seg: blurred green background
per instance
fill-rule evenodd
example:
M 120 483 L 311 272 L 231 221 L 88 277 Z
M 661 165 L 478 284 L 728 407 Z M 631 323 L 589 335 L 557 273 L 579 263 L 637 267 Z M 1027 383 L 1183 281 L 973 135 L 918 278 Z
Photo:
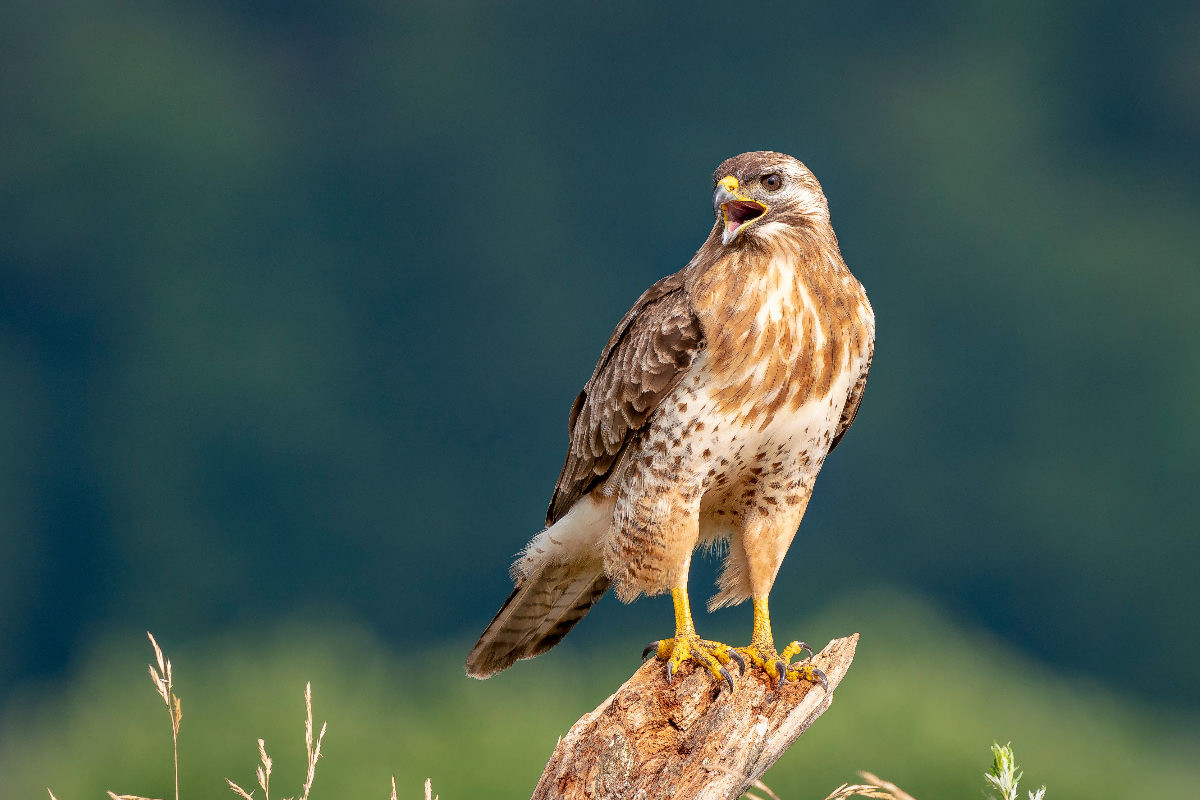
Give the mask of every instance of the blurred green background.
M 896 780 L 920 798 L 977 792 L 992 739 L 1012 740 L 1027 774 L 1057 795 L 1186 796 L 1200 775 L 1198 458 L 1200 450 L 1200 8 L 1194 3 L 850 3 L 837 8 L 699 3 L 682 12 L 632 3 L 145 2 L 9 0 L 0 9 L 0 795 L 20 798 L 51 784 L 62 800 L 113 790 L 166 796 L 170 733 L 143 674 L 150 628 L 175 659 L 192 796 L 221 793 L 221 775 L 250 782 L 257 736 L 299 752 L 303 680 L 311 679 L 331 736 L 316 790 L 386 796 L 387 774 L 433 778 L 444 797 L 518 795 L 531 789 L 557 734 L 606 696 L 672 619 L 662 598 L 625 607 L 610 598 L 555 652 L 481 685 L 460 676 L 466 650 L 508 592 L 507 562 L 539 525 L 564 452 L 567 411 L 615 322 L 648 283 L 683 266 L 711 227 L 711 170 L 735 152 L 775 148 L 801 157 L 823 182 L 847 262 L 867 287 L 879 320 L 876 359 L 861 415 L 825 471 L 772 598 L 778 634 L 816 642 L 861 629 L 860 655 L 834 709 L 771 774 L 794 797 L 819 797 L 862 767 Z M 702 632 L 740 642 L 749 634 L 748 608 L 701 617 Z M 702 598 L 715 570 L 698 564 L 693 593 Z

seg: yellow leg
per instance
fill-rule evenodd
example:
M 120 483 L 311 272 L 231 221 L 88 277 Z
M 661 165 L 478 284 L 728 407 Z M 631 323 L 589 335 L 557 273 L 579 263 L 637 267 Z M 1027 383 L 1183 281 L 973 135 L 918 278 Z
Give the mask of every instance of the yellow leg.
M 754 666 L 764 670 L 779 688 L 785 680 L 795 681 L 803 678 L 810 682 L 819 682 L 827 688 L 827 680 L 823 672 L 810 664 L 802 663 L 793 665 L 789 663 L 791 658 L 806 650 L 811 656 L 812 652 L 804 642 L 793 641 L 780 654 L 776 651 L 771 627 L 767 596 L 753 597 L 753 625 L 750 645 L 735 649 L 747 657 Z
M 667 661 L 667 680 L 669 684 L 684 661 L 691 660 L 703 667 L 719 679 L 725 680 L 731 691 L 735 690 L 733 679 L 726 666 L 732 661 L 737 662 L 744 673 L 745 663 L 740 653 L 723 643 L 701 639 L 696 633 L 691 613 L 686 586 L 678 586 L 671 590 L 675 614 L 675 637 L 652 642 L 643 653 L 643 659 L 653 651 L 658 659 Z
M 681 586 L 672 589 L 671 593 L 672 597 L 675 615 L 675 637 L 696 633 L 690 610 L 690 604 L 686 586 Z
M 769 615 L 768 598 L 764 596 L 760 598 L 756 597 L 752 599 L 753 607 L 753 624 L 751 640 L 751 646 L 763 647 L 773 652 L 775 648 Z

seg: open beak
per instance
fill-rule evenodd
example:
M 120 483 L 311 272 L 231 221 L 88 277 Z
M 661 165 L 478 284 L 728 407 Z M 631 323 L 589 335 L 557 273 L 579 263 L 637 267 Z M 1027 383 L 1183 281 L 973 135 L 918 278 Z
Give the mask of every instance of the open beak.
M 719 181 L 714 196 L 714 209 L 720 209 L 723 222 L 722 244 L 727 245 L 733 241 L 740 232 L 760 218 L 768 211 L 768 206 L 739 192 L 738 180 L 732 176 L 726 176 Z

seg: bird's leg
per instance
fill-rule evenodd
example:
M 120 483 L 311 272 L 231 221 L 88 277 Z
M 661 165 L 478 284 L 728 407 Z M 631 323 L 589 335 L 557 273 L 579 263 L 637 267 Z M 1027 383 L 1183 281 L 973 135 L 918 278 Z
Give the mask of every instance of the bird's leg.
M 818 682 L 827 688 L 827 680 L 823 672 L 805 661 L 794 665 L 789 663 L 791 658 L 807 650 L 811 659 L 812 652 L 804 642 L 794 641 L 786 646 L 782 652 L 776 651 L 770 622 L 767 595 L 753 597 L 753 627 L 750 645 L 735 649 L 747 657 L 754 666 L 764 670 L 779 688 L 785 680 L 795 681 L 803 678 L 810 682 Z
M 744 673 L 745 667 L 744 659 L 736 650 L 723 643 L 701 639 L 696 632 L 691 614 L 686 585 L 681 585 L 671 590 L 675 614 L 675 637 L 652 642 L 643 652 L 644 659 L 653 652 L 658 659 L 667 661 L 667 679 L 669 684 L 683 662 L 690 659 L 705 668 L 719 679 L 725 680 L 732 692 L 734 688 L 733 677 L 726 666 L 732 661 L 737 662 Z

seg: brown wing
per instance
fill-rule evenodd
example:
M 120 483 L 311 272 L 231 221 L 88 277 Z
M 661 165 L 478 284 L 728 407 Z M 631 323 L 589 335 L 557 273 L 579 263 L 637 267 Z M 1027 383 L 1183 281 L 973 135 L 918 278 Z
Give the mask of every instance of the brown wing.
M 684 287 L 681 273 L 662 278 L 642 295 L 618 325 L 592 375 L 572 406 L 569 424 L 570 446 L 547 513 L 547 525 L 553 525 L 576 501 L 606 479 L 623 449 L 647 422 L 651 414 L 680 381 L 703 344 L 703 334 Z
M 858 379 L 851 391 L 843 410 L 836 433 L 830 446 L 829 452 L 832 453 L 852 424 L 858 411 L 865 388 L 869 370 L 873 359 L 874 347 L 875 342 L 871 341 L 866 362 Z

